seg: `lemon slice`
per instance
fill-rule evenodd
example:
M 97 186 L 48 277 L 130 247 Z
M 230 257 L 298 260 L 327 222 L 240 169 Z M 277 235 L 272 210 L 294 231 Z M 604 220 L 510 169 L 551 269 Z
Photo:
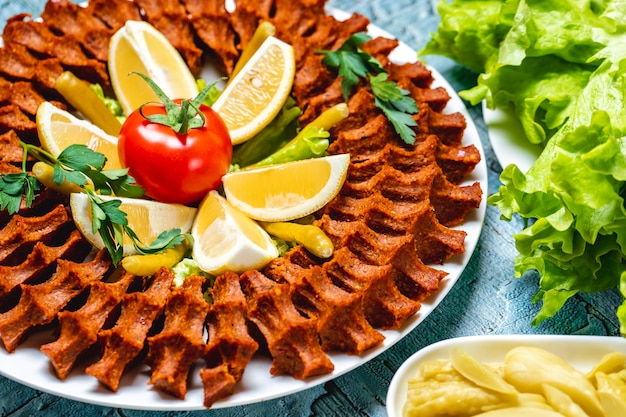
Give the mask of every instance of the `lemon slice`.
M 194 239 L 193 252 L 193 257 L 201 269 L 211 274 L 218 275 L 227 271 L 239 273 L 249 270 L 262 268 L 272 259 L 278 257 L 278 251 L 269 235 L 255 222 L 233 207 L 217 191 L 211 191 L 202 202 L 192 228 L 192 235 Z
M 172 99 L 180 98 L 187 99 L 193 98 L 199 93 L 195 78 L 179 53 L 161 32 L 145 21 L 129 21 L 112 36 L 109 47 L 109 72 L 113 89 L 124 111 L 127 115 L 145 103 L 152 101 L 160 101 L 149 85 L 131 72 L 139 72 L 148 76 Z
M 263 221 L 288 221 L 306 216 L 320 209 L 336 196 L 340 190 L 346 177 L 350 159 L 349 153 L 298 161 L 229 173 L 222 178 L 225 195 L 229 202 L 253 219 Z
M 292 46 L 270 35 L 261 45 L 234 78 L 229 81 L 226 87 L 212 107 L 222 118 L 228 127 L 233 144 L 243 143 L 261 130 L 273 120 L 283 106 L 289 95 L 293 84 L 295 72 L 295 58 Z
M 38 108 L 36 115 L 36 123 L 39 137 L 42 147 L 55 156 L 59 155 L 65 148 L 73 144 L 82 144 L 97 152 L 102 153 L 107 159 L 104 169 L 118 169 L 122 167 L 118 157 L 117 144 L 117 137 L 108 134 L 92 123 L 76 117 L 70 113 L 55 106 L 49 102 L 43 102 Z
M 198 209 L 182 205 L 162 203 L 150 200 L 107 196 L 98 196 L 105 201 L 116 199 L 122 201 L 119 209 L 127 214 L 128 225 L 137 235 L 143 244 L 151 244 L 161 232 L 177 228 L 183 233 L 189 233 Z M 91 210 L 88 195 L 83 193 L 71 193 L 70 198 L 70 206 L 74 222 L 87 241 L 100 250 L 104 245 L 102 239 L 98 233 L 93 232 L 92 227 Z M 123 242 L 123 256 L 137 254 L 131 242 L 125 238 Z

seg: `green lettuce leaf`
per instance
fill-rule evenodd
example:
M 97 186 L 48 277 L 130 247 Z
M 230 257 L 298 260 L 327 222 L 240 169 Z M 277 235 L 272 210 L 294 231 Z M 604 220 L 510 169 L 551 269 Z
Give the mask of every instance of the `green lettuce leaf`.
M 508 2 L 503 0 L 465 1 L 454 0 L 450 3 L 446 1 L 440 1 L 437 6 L 441 21 L 436 33 L 431 34 L 431 39 L 421 51 L 419 55 L 442 55 L 461 63 L 473 71 L 479 73 L 484 71 L 488 61 L 498 54 L 499 46 L 510 27 L 506 23 L 507 19 L 502 15 L 508 10 L 505 6 Z
M 322 128 L 309 124 L 302 129 L 291 141 L 278 150 L 262 160 L 251 166 L 258 167 L 289 162 L 319 157 L 324 156 L 329 145 L 329 141 L 330 133 Z
M 277 116 L 262 130 L 256 135 L 249 140 L 237 146 L 233 150 L 232 164 L 242 167 L 249 166 L 262 160 L 280 149 L 292 140 L 296 135 L 300 127 L 298 118 L 303 113 L 292 97 L 288 97 L 283 107 Z
M 461 97 L 475 105 L 485 99 L 490 109 L 512 107 L 519 119 L 529 141 L 536 144 L 544 144 L 563 124 L 571 111 L 573 103 L 599 63 L 596 54 L 604 48 L 616 30 L 615 19 L 618 11 L 608 7 L 607 2 L 568 0 L 555 0 L 548 2 L 536 0 L 492 1 L 455 0 L 451 3 L 444 1 L 439 3 L 441 22 L 437 32 L 419 55 L 437 54 L 446 56 L 480 74 L 475 88 L 460 93 Z
M 516 66 L 499 64 L 491 68 L 490 72 L 479 75 L 477 87 L 460 93 L 461 97 L 467 100 L 474 105 L 485 99 L 489 108 L 507 108 L 512 105 L 515 114 L 519 119 L 529 142 L 543 145 L 565 122 L 577 97 L 587 83 L 593 69 L 587 65 L 569 63 L 558 57 L 550 55 L 542 58 L 533 57 L 524 59 L 521 64 Z
M 488 203 L 499 208 L 505 221 L 517 215 L 527 220 L 527 227 L 514 236 L 519 255 L 515 259 L 515 276 L 520 277 L 531 269 L 540 273 L 539 289 L 533 300 L 543 303 L 540 311 L 533 321 L 535 325 L 555 315 L 571 297 L 580 292 L 591 293 L 617 288 L 626 300 L 626 209 L 624 203 L 626 188 L 626 11 L 621 0 L 523 0 L 501 1 L 442 0 L 439 4 L 441 24 L 433 39 L 420 53 L 444 55 L 479 73 L 475 87 L 460 94 L 473 105 L 485 100 L 490 108 L 513 108 L 530 142 L 542 144 L 544 148 L 540 156 L 525 174 L 515 165 L 505 166 L 500 178 L 502 184 L 497 192 L 489 197 Z M 617 310 L 621 333 L 626 334 L 626 301 Z
M 566 124 L 553 136 L 540 156 L 525 175 L 514 165 L 508 165 L 501 174 L 502 185 L 498 192 L 489 197 L 488 202 L 500 208 L 504 219 L 509 219 L 516 214 L 535 222 L 514 237 L 519 254 L 515 260 L 515 272 L 518 277 L 531 269 L 537 270 L 541 276 L 540 289 L 534 300 L 542 300 L 542 309 L 535 319 L 534 325 L 552 316 L 563 306 L 567 299 L 580 291 L 591 293 L 619 287 L 626 268 L 626 210 L 624 206 L 626 155 L 626 146 L 624 142 L 626 111 L 624 107 L 626 96 L 622 64 L 614 65 L 608 60 L 594 73 L 580 97 L 578 105 Z M 614 100 L 597 99 L 609 96 Z M 622 326 L 626 326 L 626 321 L 621 320 Z
M 518 65 L 527 57 L 557 56 L 567 62 L 583 64 L 587 63 L 589 58 L 604 47 L 608 33 L 612 33 L 615 29 L 614 21 L 603 17 L 604 8 L 598 1 L 564 0 L 552 0 L 548 2 L 539 0 L 520 0 L 514 16 L 512 26 L 500 46 L 498 53 L 498 63 L 505 65 Z

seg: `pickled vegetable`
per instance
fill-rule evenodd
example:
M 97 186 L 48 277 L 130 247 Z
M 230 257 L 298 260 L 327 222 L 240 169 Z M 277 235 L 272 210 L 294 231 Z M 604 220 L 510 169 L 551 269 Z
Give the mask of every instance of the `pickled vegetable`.
M 32 168 L 32 173 L 37 179 L 40 182 L 47 188 L 51 189 L 64 194 L 77 193 L 83 192 L 82 188 L 77 184 L 68 182 L 64 180 L 60 185 L 53 178 L 54 170 L 53 166 L 41 161 L 37 161 Z
M 600 400 L 607 417 L 618 417 L 626 416 L 626 373 L 623 368 L 618 372 L 607 374 L 599 371 L 595 376 L 597 383 L 597 389 Z
M 475 417 L 530 417 L 528 416 L 537 417 L 564 417 L 564 415 L 555 411 L 547 409 L 530 407 L 510 407 L 508 408 L 504 408 L 498 409 L 475 415 Z
M 492 363 L 482 362 L 459 348 L 453 348 L 449 359 L 434 359 L 420 363 L 419 370 L 407 383 L 407 396 L 403 411 L 403 417 L 415 416 L 424 417 L 454 416 L 459 417 L 544 417 L 626 417 L 626 364 L 623 360 L 624 353 L 614 352 L 604 355 L 586 375 L 544 348 L 521 346 L 508 350 L 504 362 Z
M 556 411 L 568 417 L 589 417 L 580 406 L 572 400 L 572 398 L 561 390 L 549 384 L 543 384 L 543 391 L 548 404 Z
M 340 103 L 324 111 L 315 119 L 309 124 L 325 130 L 330 130 L 335 124 L 341 121 L 347 117 L 349 113 L 349 109 L 346 103 Z
M 123 258 L 121 262 L 123 268 L 129 273 L 139 276 L 153 276 L 161 267 L 172 268 L 182 260 L 191 247 L 190 237 L 186 237 L 183 242 L 175 246 L 160 253 L 145 255 L 133 255 Z
M 340 103 L 326 110 L 319 116 L 300 131 L 294 138 L 281 148 L 269 156 L 253 165 L 253 167 L 264 166 L 318 157 L 324 155 L 329 145 L 329 130 L 336 124 L 349 115 L 349 109 L 345 103 Z
M 586 376 L 589 378 L 593 377 L 597 373 L 610 373 L 617 372 L 621 370 L 626 369 L 626 354 L 619 352 L 610 352 L 602 357 L 601 359 Z
M 519 391 L 543 393 L 543 384 L 548 384 L 554 386 L 568 395 L 585 410 L 588 415 L 592 417 L 596 416 L 600 417 L 604 415 L 599 399 L 594 387 L 582 373 L 554 354 L 544 349 L 523 346 L 512 349 L 506 355 L 504 371 L 504 378 Z
M 418 381 L 410 380 L 407 400 L 403 410 L 403 417 L 410 417 L 467 416 L 478 414 L 485 409 L 492 408 L 502 403 L 502 398 L 494 392 L 482 389 L 469 381 L 462 378 L 455 378 L 451 375 L 446 375 L 443 381 L 434 380 Z
M 287 144 L 297 135 L 299 127 L 298 117 L 302 115 L 302 111 L 297 105 L 295 101 L 292 97 L 288 97 L 283 107 L 276 117 L 260 132 L 247 141 L 233 148 L 233 153 L 232 164 L 235 164 L 242 168 L 253 164 L 267 157 Z
M 78 78 L 71 72 L 65 70 L 57 79 L 55 83 L 55 89 L 77 110 L 87 119 L 110 135 L 117 136 L 121 128 L 121 124 L 115 116 L 93 90 L 82 80 Z
M 328 236 L 318 227 L 313 225 L 309 225 L 287 222 L 277 222 L 273 223 L 265 222 L 260 222 L 260 225 L 271 235 L 289 242 L 295 242 L 301 245 L 316 257 L 323 258 L 328 258 L 333 255 L 334 247 L 332 242 Z
M 456 347 L 452 352 L 451 358 L 454 368 L 463 376 L 477 385 L 505 395 L 517 396 L 517 390 L 503 379 L 493 368 L 477 360 L 466 352 Z

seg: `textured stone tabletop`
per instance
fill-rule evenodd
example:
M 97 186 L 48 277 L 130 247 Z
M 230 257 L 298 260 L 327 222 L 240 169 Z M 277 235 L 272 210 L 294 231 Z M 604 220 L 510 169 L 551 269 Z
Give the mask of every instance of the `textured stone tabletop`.
M 45 416 L 175 417 L 208 415 L 217 417 L 236 416 L 260 417 L 281 416 L 386 416 L 385 399 L 390 381 L 398 367 L 414 352 L 434 342 L 460 336 L 498 334 L 572 334 L 617 335 L 620 327 L 614 311 L 622 300 L 616 291 L 591 296 L 581 295 L 573 297 L 556 317 L 536 327 L 531 327 L 531 320 L 541 306 L 531 303 L 531 299 L 537 290 L 537 277 L 529 273 L 520 279 L 513 278 L 513 262 L 516 252 L 511 235 L 521 229 L 521 221 L 504 222 L 499 219 L 500 211 L 488 205 L 481 237 L 467 268 L 442 303 L 411 333 L 384 353 L 350 372 L 331 381 L 296 394 L 252 405 L 206 411 L 155 412 L 109 408 L 81 403 L 40 392 L 0 376 L 0 417 Z M 328 5 L 350 12 L 358 12 L 416 50 L 421 49 L 437 26 L 436 0 L 329 0 Z M 497 190 L 501 168 L 492 151 L 480 109 L 477 105 L 468 109 L 479 131 L 485 152 L 489 177 L 488 195 Z M 442 59 L 432 59 L 427 62 L 442 73 L 457 91 L 473 85 L 476 76 L 449 61 Z M 30 11 L 36 16 L 43 8 L 44 0 L 1 0 L 1 21 L 18 12 Z

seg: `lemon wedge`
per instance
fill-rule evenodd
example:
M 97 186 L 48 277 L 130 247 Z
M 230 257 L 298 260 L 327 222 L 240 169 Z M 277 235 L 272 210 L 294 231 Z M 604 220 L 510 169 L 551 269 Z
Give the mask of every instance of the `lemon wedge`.
M 59 155 L 65 148 L 73 144 L 82 144 L 97 152 L 104 154 L 107 159 L 104 169 L 117 169 L 121 168 L 117 150 L 117 137 L 107 134 L 100 128 L 88 121 L 81 119 L 66 111 L 57 107 L 49 102 L 43 102 L 38 108 L 36 115 L 36 123 L 39 137 L 42 147 L 55 156 Z
M 200 204 L 197 215 L 192 228 L 192 235 L 194 239 L 193 250 L 193 258 L 202 270 L 214 275 L 229 271 L 240 273 L 248 270 L 261 268 L 278 256 L 278 251 L 269 235 L 256 223 L 231 205 L 217 191 L 211 191 Z
M 321 208 L 337 195 L 345 180 L 350 160 L 349 153 L 291 162 L 264 167 L 228 173 L 222 178 L 224 191 L 227 199 L 231 204 L 253 219 L 267 222 L 285 221 L 301 218 L 313 213 Z
M 240 144 L 251 138 L 273 120 L 285 103 L 291 91 L 295 74 L 295 58 L 292 46 L 272 36 L 268 36 L 239 72 L 229 82 L 212 107 L 222 118 L 228 127 L 233 144 Z
M 152 101 L 160 101 L 149 85 L 131 72 L 139 72 L 148 76 L 172 99 L 180 98 L 187 99 L 193 98 L 199 93 L 196 81 L 191 71 L 179 53 L 161 32 L 147 22 L 130 20 L 111 37 L 109 48 L 109 72 L 113 89 L 124 111 L 127 115 L 145 103 Z
M 177 228 L 183 233 L 189 233 L 198 209 L 178 204 L 168 204 L 144 199 L 116 197 L 100 195 L 101 200 L 108 201 L 116 199 L 121 201 L 119 209 L 127 214 L 128 225 L 137 235 L 142 243 L 151 244 L 161 232 Z M 91 210 L 88 195 L 83 193 L 71 193 L 70 198 L 70 206 L 74 222 L 87 241 L 97 248 L 103 248 L 104 244 L 100 235 L 92 230 Z M 137 254 L 131 242 L 125 238 L 123 242 L 123 256 Z

